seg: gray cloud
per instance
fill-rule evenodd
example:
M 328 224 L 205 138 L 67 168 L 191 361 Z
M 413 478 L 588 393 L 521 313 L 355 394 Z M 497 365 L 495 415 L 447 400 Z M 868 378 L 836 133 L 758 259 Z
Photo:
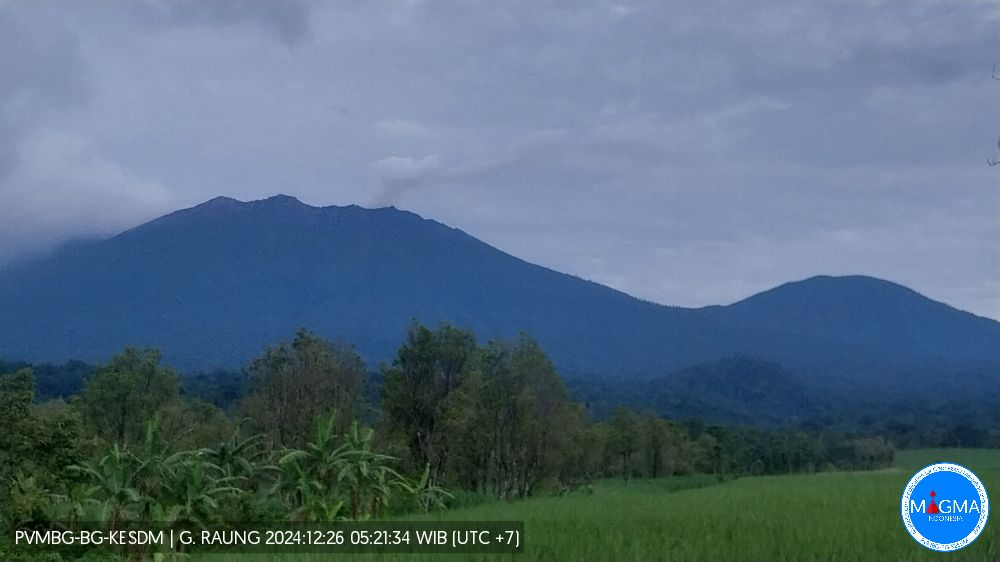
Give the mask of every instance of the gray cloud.
M 63 26 L 57 24 L 47 28 L 45 33 L 37 32 L 50 20 L 43 14 L 37 14 L 25 9 L 27 5 L 6 3 L 0 6 L 0 117 L 0 129 L 3 133 L 3 141 L 0 145 L 0 175 L 7 175 L 15 166 L 19 141 L 30 129 L 47 125 L 62 112 L 83 105 L 91 94 L 84 63 L 74 36 Z
M 49 247 L 68 237 L 84 237 L 108 235 L 132 226 L 136 220 L 150 219 L 170 209 L 171 198 L 168 190 L 161 185 L 139 178 L 116 164 L 96 156 L 88 145 L 78 138 L 56 134 L 35 134 L 22 141 L 18 155 L 18 165 L 5 180 L 12 185 L 29 186 L 29 189 L 5 190 L 3 201 L 7 215 L 0 225 L 0 259 L 17 257 L 19 248 L 10 242 L 18 242 L 31 251 Z
M 44 6 L 39 10 L 26 3 L 0 3 L 0 98 L 3 138 L 0 151 L 0 264 L 28 253 L 47 249 L 70 237 L 106 235 L 131 226 L 138 220 L 151 218 L 169 209 L 170 194 L 165 188 L 140 178 L 96 153 L 91 140 L 78 133 L 65 131 L 62 124 L 75 113 L 86 108 L 93 95 L 94 86 L 78 40 L 68 22 L 52 15 L 58 6 Z
M 242 24 L 253 24 L 274 35 L 288 46 L 298 45 L 309 38 L 309 6 L 301 0 L 263 0 L 247 2 L 242 0 L 142 0 L 127 6 L 138 21 L 155 26 L 164 27 L 196 25 L 208 28 Z
M 159 212 L 224 194 L 249 199 L 285 191 L 314 204 L 396 204 L 465 230 L 513 254 L 660 302 L 689 305 L 729 302 L 781 282 L 820 273 L 869 273 L 904 283 L 928 295 L 984 315 L 1000 316 L 996 176 L 982 163 L 996 140 L 995 83 L 988 74 L 995 57 L 996 6 L 985 2 L 942 3 L 929 1 L 750 3 L 731 0 L 690 3 L 527 0 L 510 2 L 380 1 L 359 3 L 191 2 L 0 4 L 0 41 L 32 44 L 32 49 L 2 49 L 4 126 L 17 121 L 1 153 L 11 169 L 4 181 L 0 259 L 68 237 L 125 228 Z M 124 202 L 111 220 L 99 208 Z

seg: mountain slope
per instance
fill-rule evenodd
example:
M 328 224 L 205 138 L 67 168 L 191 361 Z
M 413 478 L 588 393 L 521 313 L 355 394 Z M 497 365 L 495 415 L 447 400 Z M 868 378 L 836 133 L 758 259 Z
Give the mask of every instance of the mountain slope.
M 311 208 L 288 196 L 246 203 L 223 198 L 171 214 L 101 242 L 76 244 L 53 256 L 0 274 L 0 309 L 16 329 L 0 332 L 0 354 L 31 359 L 80 358 L 99 361 L 125 344 L 161 346 L 168 359 L 183 367 L 241 364 L 267 344 L 289 336 L 299 326 L 308 326 L 327 336 L 353 341 L 370 360 L 390 359 L 411 319 L 432 323 L 444 320 L 474 328 L 481 337 L 513 336 L 522 329 L 535 335 L 558 355 L 564 368 L 611 368 L 623 354 L 636 357 L 626 368 L 654 368 L 657 363 L 644 356 L 673 357 L 680 363 L 699 356 L 693 349 L 709 347 L 719 331 L 694 311 L 668 308 L 640 301 L 608 288 L 523 262 L 456 230 L 393 208 L 371 210 L 354 207 Z M 643 352 L 643 332 L 657 334 L 664 344 L 652 353 Z M 590 348 L 581 354 L 566 348 L 580 345 Z
M 643 396 L 653 410 L 672 419 L 683 419 L 698 417 L 707 421 L 740 424 L 779 424 L 807 419 L 823 414 L 820 401 L 793 375 L 776 363 L 739 356 L 685 368 L 669 375 L 655 377 L 642 385 Z
M 725 307 L 709 307 L 704 311 L 722 320 L 760 329 L 789 330 L 837 342 L 856 343 L 903 352 L 918 350 L 927 355 L 986 359 L 997 359 L 1000 342 L 1000 326 L 995 321 L 970 314 L 929 299 L 906 287 L 884 280 L 862 276 L 831 277 L 818 276 L 806 280 L 788 283 Z
M 898 385 L 918 368 L 934 367 L 920 376 L 948 375 L 956 381 L 987 380 L 983 373 L 999 362 L 1000 325 L 911 294 L 896 298 L 903 287 L 894 286 L 883 296 L 881 281 L 828 278 L 787 285 L 727 307 L 688 309 L 652 304 L 591 282 L 533 265 L 491 247 L 461 231 L 395 208 L 312 207 L 285 195 L 244 203 L 223 197 L 170 214 L 106 240 L 73 244 L 47 257 L 0 271 L 0 357 L 12 359 L 102 361 L 125 345 L 161 347 L 168 362 L 182 369 L 243 365 L 266 345 L 289 337 L 300 326 L 356 344 L 371 366 L 391 358 L 411 320 L 434 324 L 442 320 L 474 329 L 480 338 L 511 337 L 523 329 L 537 338 L 563 372 L 601 376 L 654 376 L 737 354 L 778 361 L 816 386 L 844 389 Z

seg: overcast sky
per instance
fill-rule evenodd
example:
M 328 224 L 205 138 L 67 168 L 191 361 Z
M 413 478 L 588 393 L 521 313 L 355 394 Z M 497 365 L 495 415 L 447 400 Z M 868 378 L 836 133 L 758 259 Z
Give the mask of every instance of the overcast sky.
M 998 60 L 995 1 L 619 1 L 452 1 L 276 2 L 223 0 L 133 1 L 0 0 L 0 264 L 78 236 L 106 235 L 221 194 L 248 201 L 283 192 L 315 205 L 398 206 L 461 229 L 511 254 L 664 304 L 692 306 L 732 302 L 777 284 L 818 274 L 868 274 L 903 283 L 930 297 L 982 315 L 1000 317 L 1000 192 L 995 169 L 985 165 L 1000 129 L 992 64 Z

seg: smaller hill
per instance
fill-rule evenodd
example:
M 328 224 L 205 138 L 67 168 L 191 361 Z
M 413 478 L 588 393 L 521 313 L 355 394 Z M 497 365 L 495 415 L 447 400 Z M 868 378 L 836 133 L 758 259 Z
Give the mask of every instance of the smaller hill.
M 757 425 L 780 425 L 794 423 L 821 414 L 820 402 L 794 375 L 775 362 L 765 361 L 744 356 L 735 356 L 730 358 L 699 364 L 664 376 L 652 378 L 645 386 L 645 395 L 650 405 L 657 413 L 676 419 L 698 417 L 709 422 Z
M 750 328 L 812 336 L 832 343 L 851 344 L 913 356 L 936 357 L 953 359 L 995 361 L 1000 340 L 1000 324 L 993 320 L 976 316 L 928 298 L 908 288 L 889 281 L 865 276 L 817 276 L 800 281 L 786 283 L 728 306 L 702 309 L 711 316 Z

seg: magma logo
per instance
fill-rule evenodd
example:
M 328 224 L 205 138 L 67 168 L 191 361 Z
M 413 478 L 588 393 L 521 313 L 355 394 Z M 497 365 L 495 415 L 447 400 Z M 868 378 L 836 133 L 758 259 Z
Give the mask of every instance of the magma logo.
M 958 550 L 973 542 L 983 530 L 988 518 L 988 497 L 984 486 L 975 474 L 960 465 L 949 463 L 938 463 L 924 468 L 912 477 L 904 489 L 901 505 L 903 523 L 910 534 L 917 542 L 930 549 L 944 552 Z

